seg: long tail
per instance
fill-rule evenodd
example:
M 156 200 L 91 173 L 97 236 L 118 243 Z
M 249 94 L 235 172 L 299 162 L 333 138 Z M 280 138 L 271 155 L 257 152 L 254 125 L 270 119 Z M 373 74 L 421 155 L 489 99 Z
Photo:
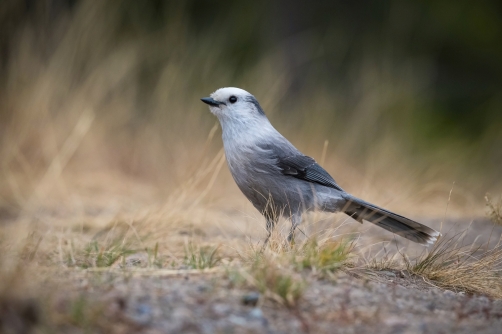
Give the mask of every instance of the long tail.
M 349 215 L 358 221 L 362 223 L 363 220 L 368 221 L 374 224 L 398 235 L 414 242 L 425 245 L 433 244 L 441 235 L 441 233 L 433 229 L 419 223 L 357 198 L 350 195 L 347 198 L 348 202 L 344 209 L 344 213 Z

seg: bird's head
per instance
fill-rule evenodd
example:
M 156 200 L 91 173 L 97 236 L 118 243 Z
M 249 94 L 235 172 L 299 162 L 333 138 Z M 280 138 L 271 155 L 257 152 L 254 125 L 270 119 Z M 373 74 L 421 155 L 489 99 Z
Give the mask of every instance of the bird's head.
M 211 112 L 218 117 L 220 121 L 231 120 L 239 120 L 243 121 L 249 119 L 265 118 L 265 115 L 261 107 L 255 97 L 251 94 L 243 89 L 231 87 L 227 87 L 225 88 L 221 88 L 217 90 L 208 97 L 200 99 L 205 103 L 208 104 Z

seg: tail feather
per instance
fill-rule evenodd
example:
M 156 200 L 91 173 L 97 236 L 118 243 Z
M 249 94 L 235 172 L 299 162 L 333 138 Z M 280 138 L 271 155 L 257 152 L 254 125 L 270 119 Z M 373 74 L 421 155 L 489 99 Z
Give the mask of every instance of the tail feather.
M 361 223 L 365 220 L 407 239 L 423 245 L 429 245 L 434 243 L 441 235 L 441 233 L 424 225 L 402 216 L 352 196 L 348 197 L 348 202 L 343 212 L 349 215 Z

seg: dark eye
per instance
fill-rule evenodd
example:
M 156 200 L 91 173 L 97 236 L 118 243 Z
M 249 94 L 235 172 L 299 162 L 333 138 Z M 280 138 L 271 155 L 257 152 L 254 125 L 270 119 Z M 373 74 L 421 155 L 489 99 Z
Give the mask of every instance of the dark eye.
M 229 99 L 229 102 L 233 104 L 233 103 L 237 102 L 237 98 L 235 96 L 231 96 Z

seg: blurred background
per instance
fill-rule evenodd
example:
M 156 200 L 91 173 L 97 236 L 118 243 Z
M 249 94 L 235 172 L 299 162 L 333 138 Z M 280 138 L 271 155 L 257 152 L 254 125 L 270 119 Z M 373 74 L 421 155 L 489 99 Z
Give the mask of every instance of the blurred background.
M 199 99 L 221 87 L 236 86 L 254 93 L 275 127 L 306 154 L 321 162 L 343 188 L 358 196 L 402 212 L 414 212 L 418 215 L 443 215 L 448 204 L 451 211 L 468 217 L 483 214 L 485 192 L 500 194 L 502 181 L 502 6 L 499 1 L 315 1 L 162 1 L 2 0 L 0 10 L 0 220 L 14 220 L 31 206 L 64 209 L 76 197 L 80 206 L 92 211 L 93 203 L 108 207 L 120 199 L 141 207 L 140 198 L 162 200 L 206 167 L 214 169 L 222 145 L 216 121 Z M 195 193 L 211 188 L 204 201 L 229 207 L 245 202 L 224 166 L 213 178 L 209 174 Z

